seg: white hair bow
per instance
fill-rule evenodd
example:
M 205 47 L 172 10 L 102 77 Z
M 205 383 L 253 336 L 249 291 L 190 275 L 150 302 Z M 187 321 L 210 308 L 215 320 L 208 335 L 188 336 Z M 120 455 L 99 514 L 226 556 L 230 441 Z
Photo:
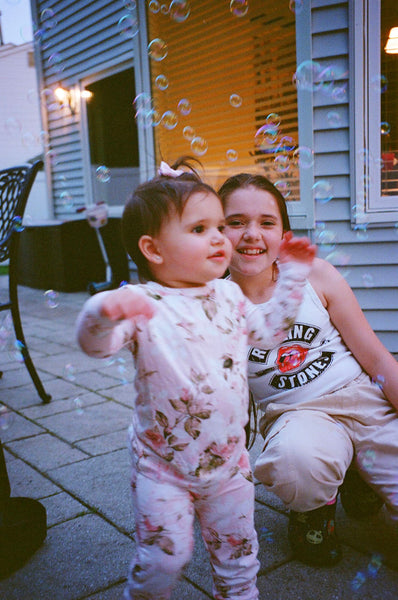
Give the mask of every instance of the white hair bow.
M 162 161 L 161 160 L 160 166 L 158 170 L 158 174 L 162 176 L 168 176 L 174 178 L 176 178 L 184 173 L 184 171 L 180 169 L 172 169 L 166 162 Z

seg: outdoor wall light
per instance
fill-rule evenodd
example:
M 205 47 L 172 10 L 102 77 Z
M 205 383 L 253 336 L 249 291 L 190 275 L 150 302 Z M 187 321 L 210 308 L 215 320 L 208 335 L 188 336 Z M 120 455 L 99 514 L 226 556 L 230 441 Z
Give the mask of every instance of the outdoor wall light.
M 398 54 L 398 27 L 392 27 L 390 30 L 387 42 L 384 49 L 387 54 Z
M 74 115 L 76 111 L 76 98 L 73 90 L 68 90 L 59 85 L 54 91 L 54 94 L 61 106 L 67 106 L 70 110 L 72 115 Z

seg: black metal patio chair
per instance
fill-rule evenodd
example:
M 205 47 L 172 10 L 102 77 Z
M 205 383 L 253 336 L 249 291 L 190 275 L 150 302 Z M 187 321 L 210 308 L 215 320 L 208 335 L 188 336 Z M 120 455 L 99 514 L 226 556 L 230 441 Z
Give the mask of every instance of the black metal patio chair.
M 19 351 L 40 397 L 43 403 L 50 403 L 51 397 L 45 390 L 34 366 L 28 350 L 23 331 L 19 309 L 17 273 L 19 241 L 24 213 L 30 192 L 38 171 L 43 166 L 43 162 L 39 160 L 32 165 L 28 164 L 9 168 L 0 171 L 0 263 L 9 260 L 8 273 L 8 301 L 0 303 L 0 311 L 10 310 Z M 4 374 L 0 370 L 0 377 Z

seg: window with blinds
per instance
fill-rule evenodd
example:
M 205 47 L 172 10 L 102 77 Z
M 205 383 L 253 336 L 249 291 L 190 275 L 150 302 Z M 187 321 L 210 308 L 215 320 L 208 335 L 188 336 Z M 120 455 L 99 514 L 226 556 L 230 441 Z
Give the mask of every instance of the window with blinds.
M 381 146 L 381 196 L 398 196 L 398 117 L 397 104 L 398 82 L 398 51 L 391 54 L 385 50 L 392 26 L 398 28 L 398 8 L 396 0 L 382 0 L 381 5 L 381 26 L 380 39 L 381 43 L 380 54 L 381 59 L 379 84 L 381 96 L 381 117 L 380 124 Z
M 189 154 L 199 159 L 204 167 L 206 180 L 216 188 L 230 175 L 246 170 L 262 172 L 274 182 L 288 201 L 299 201 L 298 134 L 297 93 L 293 78 L 296 68 L 295 14 L 289 10 L 289 2 L 266 2 L 262 0 L 225 0 L 221 1 L 207 0 L 175 1 L 165 4 L 152 0 L 147 2 L 148 44 L 152 94 L 151 125 L 154 129 L 156 160 L 158 165 L 161 159 L 172 162 L 181 155 Z

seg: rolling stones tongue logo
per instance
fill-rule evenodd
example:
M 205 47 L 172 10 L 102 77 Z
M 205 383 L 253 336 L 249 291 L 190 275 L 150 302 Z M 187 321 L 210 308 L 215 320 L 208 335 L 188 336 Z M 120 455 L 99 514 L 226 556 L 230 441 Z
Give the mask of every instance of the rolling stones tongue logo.
M 298 368 L 304 361 L 307 355 L 308 349 L 301 346 L 297 344 L 291 344 L 280 347 L 276 360 L 276 364 L 278 365 L 279 371 L 283 373 L 291 371 Z

